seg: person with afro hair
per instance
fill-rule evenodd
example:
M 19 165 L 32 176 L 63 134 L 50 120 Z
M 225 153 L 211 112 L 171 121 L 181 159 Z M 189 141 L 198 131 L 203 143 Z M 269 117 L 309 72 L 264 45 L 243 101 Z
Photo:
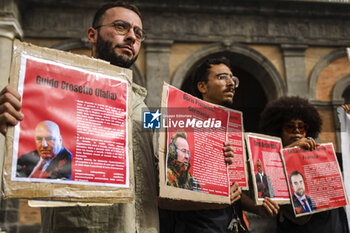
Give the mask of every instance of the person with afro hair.
M 319 114 L 314 106 L 310 104 L 307 100 L 299 97 L 283 97 L 268 104 L 261 114 L 260 123 L 260 129 L 262 133 L 281 138 L 284 148 L 297 146 L 307 150 L 314 150 L 318 145 L 315 140 L 321 131 L 322 121 Z M 316 233 L 342 233 L 349 232 L 345 211 L 343 207 L 314 214 L 296 218 L 293 212 L 292 205 L 281 205 L 280 211 L 277 217 L 277 233 L 294 233 L 299 232 Z
M 282 137 L 283 147 L 290 147 L 299 146 L 305 149 L 315 149 L 316 144 L 314 139 L 317 138 L 321 130 L 322 121 L 316 109 L 305 99 L 298 97 L 283 97 L 274 101 L 273 101 L 267 105 L 261 114 L 260 123 L 260 128 L 263 133 L 278 137 Z M 292 132 L 293 128 L 297 131 L 288 137 L 283 131 L 285 129 Z M 305 129 L 301 129 L 302 125 Z M 304 130 L 305 135 L 302 134 Z

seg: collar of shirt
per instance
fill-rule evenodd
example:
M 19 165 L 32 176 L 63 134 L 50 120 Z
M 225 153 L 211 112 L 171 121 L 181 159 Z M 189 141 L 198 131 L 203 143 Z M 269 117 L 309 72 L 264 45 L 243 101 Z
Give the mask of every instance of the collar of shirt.
M 295 193 L 294 194 L 302 205 L 305 206 L 303 205 L 307 205 L 311 211 L 311 208 L 309 207 L 311 207 L 308 202 L 306 198 L 305 194 L 301 197 Z M 305 202 L 303 201 L 306 200 Z
M 302 197 L 301 195 L 301 197 L 295 193 L 294 194 L 301 203 L 303 203 L 303 200 L 306 199 L 305 193 Z
M 42 169 L 42 171 L 46 171 L 46 170 L 50 164 L 53 159 L 53 158 L 49 160 L 45 160 L 44 166 L 43 164 L 41 171 Z

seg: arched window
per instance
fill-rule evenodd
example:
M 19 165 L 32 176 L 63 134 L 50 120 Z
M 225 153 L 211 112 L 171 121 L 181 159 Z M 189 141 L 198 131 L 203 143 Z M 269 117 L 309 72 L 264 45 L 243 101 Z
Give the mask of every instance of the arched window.
M 342 96 L 344 99 L 344 103 L 346 104 L 350 104 L 350 86 L 348 86 L 343 93 Z

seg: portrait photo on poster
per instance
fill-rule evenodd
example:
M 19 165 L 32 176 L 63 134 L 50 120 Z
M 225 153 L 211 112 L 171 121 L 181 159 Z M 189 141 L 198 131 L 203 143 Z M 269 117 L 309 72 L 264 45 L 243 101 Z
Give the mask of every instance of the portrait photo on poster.
M 262 163 L 260 159 L 258 159 L 256 163 L 257 171 L 256 176 L 255 174 L 256 180 L 256 184 L 258 191 L 258 197 L 261 198 L 268 197 L 273 198 L 275 197 L 274 192 L 273 186 L 270 179 L 268 175 L 264 172 Z
M 178 131 L 171 136 L 170 142 L 168 146 L 167 161 L 167 185 L 170 186 L 186 189 L 194 191 L 201 191 L 200 185 L 197 179 L 191 174 L 190 170 L 191 164 L 190 159 L 191 155 L 190 150 L 190 146 L 187 140 L 187 133 L 184 131 Z
M 16 177 L 40 178 L 43 179 L 71 179 L 71 165 L 72 155 L 70 151 L 62 145 L 62 139 L 59 127 L 54 121 L 45 120 L 38 123 L 35 128 L 34 141 L 36 150 L 20 155 L 17 161 Z
M 293 191 L 292 199 L 292 203 L 294 210 L 296 214 L 307 213 L 309 213 L 316 210 L 316 204 L 315 202 L 310 196 L 306 195 L 305 190 L 305 183 L 303 174 L 296 170 L 290 174 L 289 178 Z

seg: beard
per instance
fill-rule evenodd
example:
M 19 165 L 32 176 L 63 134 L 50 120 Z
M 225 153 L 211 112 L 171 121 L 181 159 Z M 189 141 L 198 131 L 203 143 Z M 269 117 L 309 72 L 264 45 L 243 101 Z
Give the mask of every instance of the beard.
M 125 68 L 129 68 L 134 63 L 137 58 L 137 56 L 131 59 L 126 58 L 126 56 L 121 55 L 117 55 L 114 51 L 114 49 L 111 42 L 105 40 L 100 37 L 102 36 L 98 36 L 96 44 L 96 50 L 98 57 L 99 58 L 106 61 L 110 62 L 110 64 L 118 66 Z M 115 46 L 118 47 L 118 46 L 119 45 Z
M 297 190 L 297 192 L 296 192 L 299 197 L 301 197 L 305 194 L 305 190 Z
M 223 106 L 230 108 L 232 108 L 234 95 L 235 95 L 235 91 L 233 87 L 229 87 L 225 89 L 225 92 L 229 92 L 227 91 L 233 92 L 233 97 L 231 99 L 227 100 L 227 99 L 222 101 L 221 104 Z
M 233 100 L 225 100 L 221 102 L 221 105 L 228 108 L 232 108 Z

